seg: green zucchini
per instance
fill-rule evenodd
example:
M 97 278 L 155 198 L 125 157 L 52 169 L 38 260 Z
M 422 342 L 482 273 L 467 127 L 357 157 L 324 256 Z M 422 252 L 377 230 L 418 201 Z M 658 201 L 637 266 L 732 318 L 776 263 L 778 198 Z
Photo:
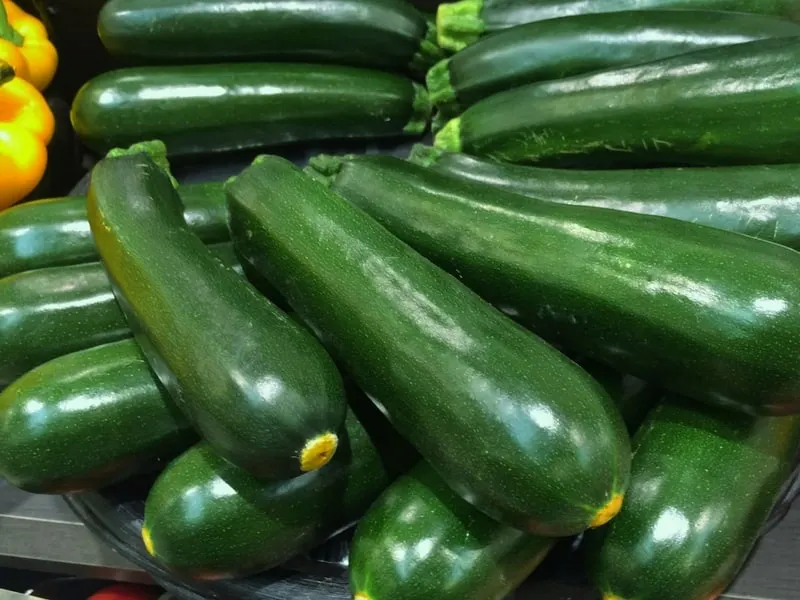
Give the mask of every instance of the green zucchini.
M 705 48 L 730 45 L 768 38 L 800 36 L 800 24 L 770 16 L 718 11 L 686 10 L 664 10 L 642 11 L 637 10 L 599 14 L 585 14 L 535 22 L 505 30 L 483 39 L 434 66 L 428 74 L 427 81 L 431 102 L 447 115 L 455 116 L 466 108 L 491 95 L 529 83 L 557 79 L 612 68 L 644 63 Z
M 394 478 L 412 464 L 416 455 L 385 421 L 380 413 L 354 391 L 349 396 L 352 409 L 348 413 L 339 451 L 330 463 L 316 471 L 288 480 L 265 482 L 224 460 L 203 442 L 184 453 L 162 472 L 147 497 L 142 534 L 145 547 L 154 558 L 172 570 L 185 576 L 203 579 L 216 579 L 244 575 L 277 566 L 300 552 L 310 549 L 361 517 L 372 502 Z
M 168 398 L 165 390 L 158 384 L 134 340 L 125 340 L 66 355 L 35 368 L 0 394 L 0 475 L 17 487 L 30 492 L 58 494 L 99 488 L 171 459 L 194 442 L 196 437 L 188 422 Z
M 641 65 L 524 86 L 489 97 L 468 108 L 461 116 L 448 122 L 436 137 L 436 146 L 444 150 L 459 151 L 511 162 L 532 162 L 547 165 L 605 167 L 683 165 L 715 166 L 796 162 L 800 146 L 800 136 L 794 107 L 800 100 L 800 37 L 765 40 L 702 50 Z
M 594 581 L 606 600 L 702 600 L 718 597 L 731 582 L 752 548 L 787 478 L 793 469 L 800 444 L 800 416 L 750 418 L 744 415 L 737 417 L 709 408 L 690 406 L 678 400 L 662 404 L 652 412 L 635 439 L 631 486 L 621 515 L 589 541 L 590 566 Z
M 562 17 L 636 10 L 672 9 L 714 10 L 764 14 L 800 21 L 800 6 L 793 0 L 594 0 L 588 3 L 584 0 L 462 0 L 439 5 L 437 15 L 438 41 L 442 48 L 458 51 L 477 41 L 481 36 L 524 24 Z
M 328 176 L 330 188 L 378 220 L 383 226 L 547 340 L 631 374 L 702 401 L 721 404 L 747 412 L 782 414 L 800 412 L 800 288 L 796 285 L 800 256 L 796 251 L 750 237 L 672 219 L 597 208 L 543 202 L 447 176 L 387 155 L 312 159 L 310 165 Z
M 182 217 L 179 198 L 167 172 L 144 151 L 164 152 L 163 144 L 152 143 L 111 154 L 93 168 L 88 198 L 89 220 L 95 240 L 116 295 L 151 366 L 206 441 L 225 458 L 261 478 L 287 478 L 323 466 L 334 455 L 346 408 L 341 377 L 331 358 L 312 335 L 260 295 L 235 272 L 217 260 L 187 226 Z
M 117 302 L 105 271 L 99 262 L 27 271 L 0 279 L 0 356 L 4 357 L 0 364 L 0 390 L 31 369 L 47 361 L 72 352 L 123 339 L 133 335 Z M 231 244 L 222 244 L 210 247 L 216 257 L 229 267 L 240 270 Z
M 334 138 L 369 138 L 417 134 L 424 131 L 430 112 L 429 96 L 423 87 L 401 76 L 352 67 L 281 63 L 239 63 L 226 64 L 129 68 L 105 73 L 86 83 L 73 101 L 71 116 L 74 129 L 89 147 L 99 152 L 157 137 L 165 142 L 171 155 L 190 155 Z
M 568 535 L 610 519 L 619 508 L 626 484 L 630 444 L 621 419 L 602 388 L 569 359 L 501 315 L 455 279 L 431 264 L 364 214 L 283 159 L 264 156 L 226 185 L 233 240 L 239 253 L 268 279 L 321 338 L 360 386 L 385 409 L 391 420 L 458 494 L 500 520 L 538 534 Z
M 667 217 L 745 234 L 800 250 L 800 220 L 796 217 L 800 202 L 800 164 L 744 166 L 740 167 L 595 170 L 553 169 L 506 164 L 457 153 L 444 153 L 428 147 L 416 146 L 410 160 L 438 172 L 482 184 L 487 184 L 532 198 L 560 203 L 604 208 Z
M 40 200 L 17 205 L 0 213 L 0 278 L 23 271 L 63 265 L 68 265 L 99 260 L 87 219 L 86 197 L 75 196 Z M 213 244 L 225 241 L 229 238 L 224 194 L 220 182 L 180 185 L 179 193 L 185 208 L 184 217 L 191 228 L 206 243 Z
M 217 62 L 232 59 L 333 63 L 396 70 L 423 72 L 444 54 L 436 44 L 436 31 L 416 8 L 404 0 L 326 0 L 299 4 L 293 0 L 197 0 L 189 4 L 182 0 L 111 0 L 104 5 L 98 16 L 98 34 L 104 45 L 113 54 L 137 59 L 154 60 Z

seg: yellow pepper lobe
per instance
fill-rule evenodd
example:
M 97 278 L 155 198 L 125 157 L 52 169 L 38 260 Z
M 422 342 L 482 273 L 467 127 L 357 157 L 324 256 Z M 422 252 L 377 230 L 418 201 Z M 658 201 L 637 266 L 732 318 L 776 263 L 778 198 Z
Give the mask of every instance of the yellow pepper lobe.
M 143 527 L 141 533 L 143 542 L 145 547 L 147 551 L 151 556 L 155 556 L 152 539 L 149 531 L 147 527 Z
M 616 516 L 622 508 L 624 494 L 618 493 L 613 495 L 612 499 L 596 513 L 590 524 L 590 528 L 595 528 L 603 526 Z
M 308 441 L 302 451 L 300 457 L 300 464 L 302 472 L 307 472 L 316 470 L 326 465 L 333 457 L 338 446 L 338 437 L 332 433 L 325 433 L 314 438 Z

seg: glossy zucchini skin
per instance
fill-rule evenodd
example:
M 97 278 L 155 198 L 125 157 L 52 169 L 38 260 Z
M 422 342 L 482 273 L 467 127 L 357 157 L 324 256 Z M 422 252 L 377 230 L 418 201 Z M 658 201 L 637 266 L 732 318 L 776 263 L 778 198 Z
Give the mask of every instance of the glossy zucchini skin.
M 201 434 L 224 458 L 262 478 L 284 478 L 296 476 L 308 468 L 317 468 L 334 455 L 336 436 L 342 426 L 346 408 L 342 380 L 331 358 L 313 336 L 244 282 L 239 275 L 216 259 L 182 220 L 179 198 L 169 176 L 151 157 L 137 148 L 100 161 L 92 172 L 88 201 L 89 222 L 109 278 L 136 338 L 156 373 Z M 317 440 L 328 440 L 332 446 L 322 451 Z M 306 465 L 306 448 L 311 450 L 312 462 Z
M 132 333 L 117 302 L 107 275 L 100 262 L 80 264 L 27 271 L 0 279 L 0 356 L 4 357 L 0 365 L 0 390 L 28 371 L 45 362 L 66 354 L 130 337 Z M 239 270 L 231 244 L 220 244 L 210 248 L 217 258 L 230 267 Z
M 674 400 L 655 408 L 634 439 L 635 454 L 630 491 L 620 515 L 590 541 L 591 572 L 595 583 L 607 599 L 661 600 L 701 600 L 718 597 L 731 582 L 752 548 L 787 478 L 794 467 L 800 440 L 800 416 L 748 418 Z
M 796 251 L 742 235 L 665 218 L 602 209 L 542 202 L 446 176 L 393 157 L 360 156 L 343 159 L 311 159 L 329 173 L 331 188 L 374 217 L 386 228 L 543 337 L 563 347 L 693 398 L 753 413 L 787 414 L 800 411 L 800 290 L 796 284 L 800 255 Z
M 564 535 L 585 529 L 619 502 L 626 486 L 630 443 L 620 417 L 602 388 L 574 363 L 494 310 L 458 281 L 431 264 L 360 211 L 282 158 L 264 156 L 227 184 L 232 237 L 238 252 L 280 291 L 370 397 L 383 406 L 393 424 L 457 492 L 488 513 L 530 532 Z M 577 449 L 574 439 L 585 440 Z
M 483 35 L 529 23 L 562 17 L 636 10 L 675 9 L 714 10 L 764 14 L 789 19 L 800 22 L 800 8 L 794 0 L 594 0 L 590 3 L 583 0 L 538 0 L 534 2 L 527 0 L 463 0 L 440 5 L 437 14 L 438 40 L 441 47 L 457 51 L 475 42 Z
M 78 196 L 39 200 L 18 205 L 0 213 L 0 278 L 23 271 L 63 265 L 68 265 L 99 260 L 87 218 L 85 197 Z M 229 237 L 227 229 L 227 211 L 225 207 L 225 197 L 220 183 L 183 184 L 178 191 L 185 207 L 184 216 L 191 229 L 207 243 L 211 244 L 226 241 Z
M 456 153 L 444 153 L 421 146 L 415 149 L 411 160 L 438 172 L 480 184 L 486 184 L 511 192 L 540 200 L 662 216 L 748 235 L 800 250 L 800 221 L 796 218 L 800 195 L 797 183 L 800 178 L 800 164 L 729 167 L 598 170 L 554 169 L 507 164 Z
M 424 131 L 430 112 L 427 91 L 403 76 L 352 67 L 283 63 L 233 63 L 208 65 L 138 67 L 104 73 L 85 84 L 73 101 L 71 118 L 74 129 L 88 146 L 98 152 L 129 145 L 144 139 L 159 139 L 165 142 L 171 156 L 200 154 L 333 138 L 370 138 L 417 134 Z
M 152 373 L 137 344 L 130 339 L 68 354 L 40 366 L 29 372 L 0 394 L 0 474 L 17 487 L 33 493 L 61 494 L 96 489 L 169 460 L 197 440 L 189 423 L 172 402 Z
M 415 454 L 368 402 L 350 395 L 352 410 L 348 411 L 340 448 L 330 463 L 318 470 L 292 479 L 266 482 L 222 459 L 204 442 L 188 450 L 164 470 L 149 493 L 145 507 L 143 538 L 148 551 L 161 563 L 181 575 L 202 579 L 217 579 L 245 575 L 277 566 L 299 553 L 315 546 L 361 517 L 368 507 L 393 479 L 412 464 Z
M 349 573 L 351 590 L 357 600 L 416 600 L 420 598 L 436 598 L 440 600 L 500 600 L 524 581 L 545 557 L 554 543 L 555 539 L 530 535 L 511 527 L 499 524 L 476 509 L 452 492 L 427 463 L 422 462 L 391 485 L 373 505 L 359 524 L 351 547 Z
M 502 31 L 483 39 L 439 63 L 428 72 L 427 81 L 432 103 L 451 117 L 488 96 L 526 84 L 563 78 L 601 70 L 643 63 L 711 47 L 724 46 L 770 38 L 800 36 L 800 24 L 771 16 L 719 11 L 687 10 L 635 10 L 600 14 L 584 14 L 531 23 Z
M 322 0 L 300 4 L 292 0 L 258 0 L 254 2 L 219 0 L 197 0 L 189 4 L 182 0 L 111 0 L 104 5 L 98 16 L 98 33 L 105 47 L 113 54 L 139 59 L 152 60 L 217 62 L 232 59 L 265 60 L 339 64 L 397 70 L 423 71 L 444 54 L 436 45 L 435 29 L 416 8 L 404 0 Z
M 707 49 L 640 65 L 523 86 L 482 100 L 445 125 L 436 138 L 436 147 L 512 162 L 538 163 L 544 166 L 604 167 L 693 165 L 718 166 L 796 162 L 800 144 L 792 108 L 800 99 L 800 38 L 791 37 Z

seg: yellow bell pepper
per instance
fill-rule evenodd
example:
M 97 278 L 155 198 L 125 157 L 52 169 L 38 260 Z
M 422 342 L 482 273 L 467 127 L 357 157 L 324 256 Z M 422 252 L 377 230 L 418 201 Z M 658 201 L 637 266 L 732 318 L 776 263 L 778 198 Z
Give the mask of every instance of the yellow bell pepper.
M 27 81 L 14 77 L 14 70 L 6 63 L 0 62 L 0 210 L 22 200 L 36 187 L 43 176 L 47 165 L 47 145 L 53 136 L 55 125 L 53 114 L 42 95 Z
M 0 0 L 0 59 L 10 64 L 15 70 L 17 77 L 29 81 L 39 90 L 44 90 L 52 80 L 58 64 L 58 56 L 55 48 L 48 38 L 47 32 L 41 21 L 24 11 L 11 0 Z

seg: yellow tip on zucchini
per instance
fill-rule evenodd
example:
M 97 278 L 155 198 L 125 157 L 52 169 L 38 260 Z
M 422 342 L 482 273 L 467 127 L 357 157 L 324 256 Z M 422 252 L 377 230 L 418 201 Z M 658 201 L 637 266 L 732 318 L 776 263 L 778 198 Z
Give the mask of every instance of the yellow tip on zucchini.
M 371 600 L 371 599 L 367 594 L 359 592 L 354 595 L 354 600 Z
M 151 536 L 149 529 L 146 526 L 142 528 L 141 534 L 144 545 L 147 551 L 151 556 L 155 556 L 155 553 Z
M 338 444 L 338 437 L 332 433 L 325 433 L 308 441 L 301 453 L 300 458 L 300 464 L 302 472 L 308 472 L 316 470 L 326 465 L 334 457 Z
M 447 122 L 441 130 L 435 136 L 434 146 L 439 149 L 450 152 L 461 152 L 461 145 L 460 116 Z
M 615 517 L 620 511 L 622 507 L 624 498 L 624 494 L 618 493 L 612 496 L 611 500 L 596 513 L 590 524 L 590 528 L 595 528 L 603 526 Z
M 617 594 L 609 593 L 604 593 L 603 596 L 603 600 L 623 600 L 621 597 L 616 595 Z

